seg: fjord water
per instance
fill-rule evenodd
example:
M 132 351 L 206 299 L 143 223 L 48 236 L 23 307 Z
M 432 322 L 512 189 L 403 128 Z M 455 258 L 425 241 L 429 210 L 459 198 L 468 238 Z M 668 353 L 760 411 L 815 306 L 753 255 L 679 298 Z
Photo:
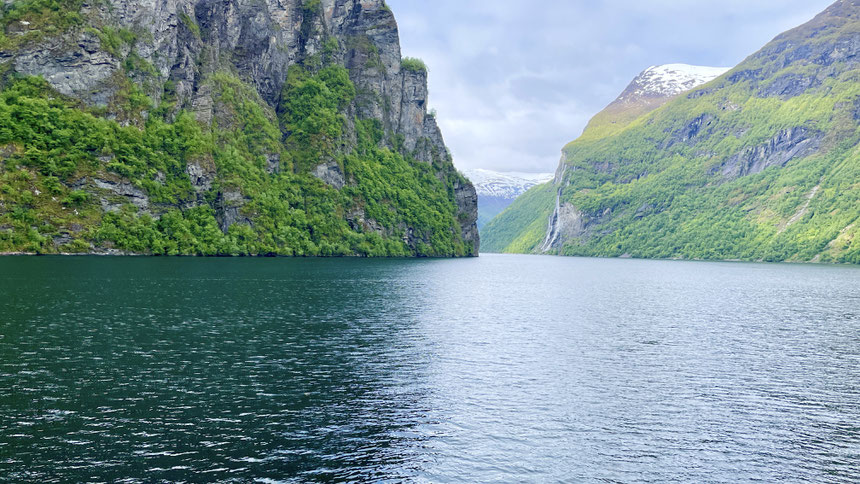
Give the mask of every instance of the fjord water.
M 0 258 L 0 480 L 44 482 L 117 481 L 198 481 L 275 482 L 399 480 L 440 482 L 667 481 L 709 482 L 768 481 L 858 481 L 860 470 L 860 269 L 845 267 L 577 259 L 524 256 L 486 256 L 472 260 L 350 260 L 92 258 Z

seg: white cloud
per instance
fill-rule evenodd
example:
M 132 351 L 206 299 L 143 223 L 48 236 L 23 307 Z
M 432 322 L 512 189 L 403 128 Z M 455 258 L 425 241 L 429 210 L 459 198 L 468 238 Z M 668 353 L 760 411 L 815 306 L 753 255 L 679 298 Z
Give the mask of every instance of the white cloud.
M 524 0 L 388 0 L 400 27 L 404 55 L 422 57 L 430 66 L 430 106 L 438 110 L 442 131 L 460 169 L 483 168 L 505 171 L 554 172 L 561 148 L 579 135 L 589 119 L 617 96 L 635 75 L 651 65 L 679 62 L 712 66 L 735 65 L 781 32 L 804 22 L 829 5 L 832 0 L 575 0 L 543 0 L 537 3 Z

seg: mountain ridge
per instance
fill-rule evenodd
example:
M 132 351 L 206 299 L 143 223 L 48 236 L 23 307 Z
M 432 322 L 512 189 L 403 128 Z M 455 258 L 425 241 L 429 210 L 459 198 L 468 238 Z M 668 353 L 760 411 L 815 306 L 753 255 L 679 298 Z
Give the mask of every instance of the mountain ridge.
M 555 176 L 551 173 L 500 172 L 484 169 L 473 169 L 464 171 L 464 175 L 474 184 L 479 195 L 495 196 L 505 198 L 516 198 L 532 187 L 549 181 Z

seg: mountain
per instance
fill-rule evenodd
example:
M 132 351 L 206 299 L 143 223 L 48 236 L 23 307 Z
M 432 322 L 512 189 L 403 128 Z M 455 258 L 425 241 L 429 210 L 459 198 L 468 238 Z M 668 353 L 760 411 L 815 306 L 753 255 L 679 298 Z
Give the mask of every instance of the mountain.
M 62 252 L 224 255 L 466 256 L 478 254 L 477 197 L 473 185 L 455 170 L 434 116 L 427 112 L 427 68 L 420 60 L 401 57 L 397 22 L 384 0 L 289 0 L 258 2 L 239 0 L 107 0 L 101 3 L 78 0 L 22 0 L 3 3 L 0 37 L 0 252 L 58 253 Z
M 704 85 L 677 95 L 656 109 L 606 122 L 611 116 L 601 112 L 581 137 L 564 148 L 563 158 L 552 184 L 533 188 L 484 228 L 484 250 L 617 257 L 845 262 L 860 263 L 860 71 L 860 0 L 840 0 L 808 23 L 781 35 L 729 72 Z
M 535 186 L 548 182 L 553 178 L 553 174 L 541 174 L 510 172 L 498 172 L 481 169 L 466 170 L 465 175 L 475 186 L 478 197 L 478 226 L 479 230 L 487 223 L 509 206 L 515 200 L 529 189 Z
M 730 68 L 709 67 L 680 64 L 669 64 L 660 66 L 652 66 L 636 76 L 619 97 L 591 120 L 585 130 L 584 136 L 606 136 L 611 133 L 615 133 L 637 118 L 658 108 L 679 95 L 709 82 L 726 73 Z

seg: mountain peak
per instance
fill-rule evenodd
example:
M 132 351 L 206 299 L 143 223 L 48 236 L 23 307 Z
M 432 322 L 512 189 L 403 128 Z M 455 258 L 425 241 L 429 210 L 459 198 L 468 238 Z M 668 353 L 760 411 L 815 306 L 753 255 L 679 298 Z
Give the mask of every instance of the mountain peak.
M 727 72 L 730 68 L 698 66 L 683 64 L 666 64 L 650 67 L 635 77 L 618 98 L 591 119 L 583 134 L 582 138 L 602 137 L 617 132 L 639 117 L 658 108 L 680 94 L 696 88 L 713 80 Z
M 621 95 L 616 102 L 623 103 L 637 102 L 645 98 L 665 98 L 672 97 L 695 88 L 708 82 L 727 72 L 730 68 L 698 66 L 683 64 L 668 64 L 650 67 L 638 75 Z

